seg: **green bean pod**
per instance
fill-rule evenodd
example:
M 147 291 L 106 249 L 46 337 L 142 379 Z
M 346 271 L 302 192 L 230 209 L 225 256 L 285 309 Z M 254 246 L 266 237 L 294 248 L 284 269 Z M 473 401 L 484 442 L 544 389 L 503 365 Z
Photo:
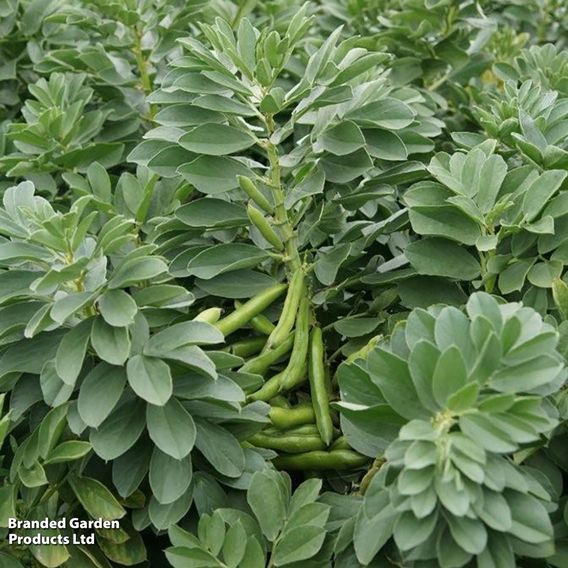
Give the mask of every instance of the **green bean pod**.
M 345 437 L 346 436 L 340 436 L 332 443 L 330 447 L 330 451 L 339 450 L 349 450 L 353 449 L 351 447 L 348 443 Z
M 330 411 L 328 391 L 326 381 L 326 377 L 324 361 L 324 348 L 321 327 L 315 326 L 310 334 L 309 357 L 309 380 L 312 403 L 318 429 L 322 439 L 328 447 L 333 439 L 333 424 Z
M 283 373 L 280 383 L 280 391 L 289 391 L 303 382 L 304 378 L 302 371 L 304 367 L 308 353 L 309 333 L 309 324 L 310 314 L 309 299 L 305 296 L 303 296 L 298 310 L 298 314 L 295 331 L 294 342 L 290 358 L 287 366 Z
M 249 400 L 255 401 L 259 400 L 264 401 L 268 401 L 278 395 L 280 391 L 280 383 L 284 371 L 281 372 L 268 379 L 260 389 L 249 396 Z M 301 373 L 302 377 L 305 377 L 307 372 L 307 365 L 304 363 Z
M 263 429 L 262 434 L 273 437 L 290 436 L 312 436 L 319 437 L 319 432 L 315 423 L 308 423 L 292 427 L 290 427 L 284 430 L 274 426 L 268 426 Z
M 252 201 L 267 213 L 273 213 L 273 207 L 263 194 L 259 190 L 251 179 L 245 176 L 238 176 L 238 180 L 240 187 L 247 195 Z
M 234 343 L 230 345 L 229 349 L 231 353 L 239 357 L 245 358 L 250 356 L 255 355 L 261 351 L 264 346 L 266 341 L 265 337 L 255 337 L 242 340 Z
M 300 269 L 295 271 L 291 279 L 279 320 L 275 328 L 271 333 L 268 339 L 266 349 L 277 346 L 288 337 L 294 326 L 300 302 L 304 294 L 304 271 Z
M 280 387 L 280 380 L 283 372 L 280 372 L 267 380 L 261 388 L 249 396 L 249 400 L 254 401 L 268 401 L 278 395 Z
M 299 453 L 292 455 L 278 455 L 272 462 L 277 469 L 292 471 L 303 471 L 308 470 L 317 471 L 334 470 L 339 471 L 352 469 L 364 466 L 369 462 L 369 458 L 351 450 L 345 450 L 341 449 L 328 452 L 315 450 L 304 453 Z
M 220 318 L 222 312 L 221 308 L 213 307 L 202 311 L 193 318 L 193 321 L 206 322 L 206 323 L 215 324 Z
M 276 348 L 271 350 L 265 351 L 253 359 L 246 362 L 241 369 L 242 372 L 264 375 L 270 367 L 289 351 L 293 348 L 295 334 L 291 334 L 288 338 Z
M 225 337 L 244 326 L 253 318 L 261 313 L 277 299 L 287 288 L 286 284 L 278 284 L 268 288 L 255 296 L 224 318 L 215 323 L 215 327 L 221 331 Z
M 270 436 L 291 436 L 295 435 L 304 436 L 312 436 L 321 437 L 316 424 L 312 422 L 313 423 L 306 423 L 284 429 L 279 428 L 273 425 L 265 427 L 261 433 Z M 336 428 L 332 432 L 332 437 L 339 437 L 341 433 Z
M 259 231 L 266 241 L 270 243 L 276 250 L 281 251 L 284 249 L 284 244 L 269 222 L 259 210 L 249 203 L 247 207 L 247 213 L 250 221 Z
M 252 328 L 256 331 L 268 337 L 275 327 L 275 326 L 267 317 L 262 314 L 259 314 L 252 319 L 249 323 Z
M 249 321 L 249 325 L 256 331 L 266 336 L 269 336 L 271 332 L 275 329 L 275 325 L 265 316 L 262 314 L 258 314 Z M 235 301 L 236 309 L 243 305 L 240 301 Z
M 269 400 L 269 403 L 272 407 L 286 409 L 290 409 L 291 407 L 290 403 L 286 397 L 281 395 L 277 395 Z
M 276 428 L 284 430 L 300 425 L 313 423 L 315 419 L 315 414 L 311 404 L 301 404 L 294 407 L 288 408 L 276 407 L 272 407 L 268 415 L 272 423 Z
M 324 444 L 317 432 L 315 435 L 303 435 L 295 434 L 275 436 L 268 435 L 264 433 L 259 433 L 252 436 L 247 440 L 256 446 L 289 453 L 302 453 L 316 450 L 320 450 L 324 448 Z

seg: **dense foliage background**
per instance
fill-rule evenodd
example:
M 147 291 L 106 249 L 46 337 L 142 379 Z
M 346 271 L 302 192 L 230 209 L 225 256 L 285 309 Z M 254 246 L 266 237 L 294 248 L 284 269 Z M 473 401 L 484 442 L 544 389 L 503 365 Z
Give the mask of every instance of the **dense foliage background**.
M 306 3 L 294 0 L 0 0 L 0 507 L 0 567 L 93 568 L 140 566 L 184 568 L 545 567 L 568 567 L 566 356 L 568 352 L 568 67 L 568 9 L 564 0 L 329 0 Z M 96 530 L 96 545 L 7 545 L 8 521 L 46 518 L 120 519 L 121 530 Z

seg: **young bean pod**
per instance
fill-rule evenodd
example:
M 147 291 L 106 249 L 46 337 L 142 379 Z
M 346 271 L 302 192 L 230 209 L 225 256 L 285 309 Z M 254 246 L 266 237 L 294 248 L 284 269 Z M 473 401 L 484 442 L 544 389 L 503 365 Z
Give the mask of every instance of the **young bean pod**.
M 281 429 L 273 425 L 265 427 L 262 433 L 269 436 L 275 436 L 277 437 L 282 435 L 291 436 L 295 435 L 304 436 L 310 436 L 321 437 L 318 429 L 316 423 L 308 423 L 284 429 Z M 339 437 L 341 433 L 337 428 L 332 431 L 332 437 Z
M 253 318 L 261 313 L 279 297 L 287 288 L 286 284 L 277 284 L 266 289 L 252 298 L 230 314 L 224 318 L 215 323 L 215 326 L 223 333 L 225 337 L 244 326 Z
M 293 348 L 295 334 L 290 334 L 286 340 L 274 349 L 262 352 L 261 354 L 247 362 L 241 369 L 242 372 L 264 375 L 270 367 L 289 351 Z
M 286 397 L 281 395 L 277 395 L 269 400 L 269 404 L 273 407 L 277 408 L 290 409 L 291 407 L 290 403 Z
M 272 423 L 276 428 L 284 430 L 298 425 L 314 423 L 315 418 L 315 414 L 311 404 L 303 404 L 290 408 L 272 407 L 269 413 L 269 417 Z
M 308 351 L 309 335 L 309 324 L 310 316 L 309 299 L 303 295 L 298 311 L 298 315 L 296 323 L 294 342 L 289 362 L 281 378 L 280 391 L 289 391 L 303 382 L 304 378 L 302 371 L 306 361 Z
M 330 411 L 328 391 L 326 381 L 326 377 L 324 361 L 324 348 L 321 328 L 317 326 L 312 329 L 310 336 L 309 357 L 309 378 L 312 403 L 318 429 L 322 439 L 328 447 L 332 441 L 333 437 L 333 424 Z
M 275 329 L 275 325 L 265 316 L 262 314 L 258 314 L 249 321 L 249 325 L 256 331 L 264 335 L 269 336 L 271 332 Z M 239 301 L 235 301 L 236 308 L 240 308 L 243 304 Z
M 334 470 L 338 471 L 351 469 L 361 467 L 369 462 L 369 458 L 351 450 L 336 450 L 328 452 L 316 450 L 292 455 L 281 455 L 275 458 L 272 462 L 277 469 L 292 471 L 298 471 L 308 470 L 317 471 Z
M 262 387 L 257 391 L 249 396 L 249 399 L 253 401 L 268 401 L 278 395 L 280 391 L 280 383 L 284 371 L 281 372 L 268 379 Z M 302 381 L 306 376 L 307 370 L 307 366 L 304 362 L 301 372 Z
M 215 324 L 220 318 L 222 312 L 221 308 L 216 307 L 212 307 L 202 311 L 193 318 L 193 321 L 206 322 L 206 323 Z
M 309 423 L 307 424 L 302 424 L 294 427 L 290 427 L 284 430 L 274 426 L 269 426 L 265 427 L 262 433 L 266 435 L 275 437 L 286 436 L 312 436 L 319 437 L 319 432 L 316 425 L 313 423 Z
M 330 451 L 339 450 L 349 450 L 353 449 L 351 447 L 348 443 L 345 437 L 346 436 L 340 436 L 332 443 L 330 447 Z
M 256 446 L 280 451 L 288 453 L 301 453 L 323 449 L 325 446 L 319 435 L 305 435 L 295 434 L 276 436 L 271 436 L 261 432 L 250 437 L 248 441 Z
M 295 271 L 291 279 L 290 283 L 279 320 L 275 328 L 271 333 L 268 339 L 266 349 L 277 346 L 288 337 L 294 325 L 297 315 L 298 309 L 301 299 L 304 295 L 304 271 L 300 269 Z
M 256 354 L 260 352 L 264 346 L 266 341 L 265 337 L 255 337 L 242 340 L 234 343 L 229 347 L 229 351 L 233 354 L 239 357 L 245 358 Z
M 247 207 L 247 213 L 250 221 L 259 231 L 266 241 L 272 245 L 276 250 L 281 251 L 284 249 L 284 244 L 269 222 L 259 210 L 249 203 Z
M 238 180 L 240 187 L 247 195 L 252 201 L 267 213 L 273 213 L 273 207 L 263 194 L 259 190 L 251 179 L 245 176 L 238 176 Z
M 252 401 L 267 401 L 273 398 L 278 395 L 280 387 L 280 380 L 283 372 L 281 372 L 268 379 L 260 389 L 250 395 L 249 398 Z

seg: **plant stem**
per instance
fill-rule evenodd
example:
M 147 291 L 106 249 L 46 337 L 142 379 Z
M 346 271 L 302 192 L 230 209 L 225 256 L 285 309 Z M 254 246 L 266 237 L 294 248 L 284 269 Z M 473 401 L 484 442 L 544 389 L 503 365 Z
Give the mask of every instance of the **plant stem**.
M 449 70 L 440 78 L 429 86 L 427 87 L 429 91 L 435 91 L 439 88 L 444 85 L 449 78 L 451 74 L 451 70 Z
M 68 479 L 71 474 L 71 471 L 68 471 L 60 480 L 50 485 L 43 494 L 37 495 L 30 506 L 27 510 L 28 513 L 32 511 L 37 506 L 44 503 L 50 499 L 61 487 Z
M 153 90 L 153 85 L 149 75 L 147 62 L 143 55 L 142 46 L 142 31 L 136 26 L 134 30 L 135 41 L 132 50 L 135 56 L 140 79 L 140 85 L 145 95 L 149 95 Z M 150 104 L 149 109 L 148 119 L 153 121 L 156 111 L 154 105 Z
M 286 251 L 286 260 L 289 264 L 291 273 L 301 268 L 301 262 L 297 246 L 297 237 L 285 206 L 285 194 L 282 185 L 278 151 L 276 146 L 269 140 L 274 131 L 274 124 L 271 115 L 266 115 L 266 123 L 268 131 L 268 138 L 266 142 L 266 147 L 270 168 L 270 186 L 275 206 L 275 214 L 276 224 L 281 230 Z
M 277 545 L 281 539 L 282 537 L 282 533 L 280 533 L 273 542 L 270 554 L 269 562 L 268 563 L 267 568 L 274 568 L 274 551 Z
M 236 29 L 240 22 L 244 14 L 244 9 L 246 4 L 246 0 L 241 0 L 241 2 L 235 15 L 231 23 L 231 28 Z
M 144 195 L 141 203 L 136 214 L 136 223 L 143 224 L 146 220 L 152 199 L 155 186 L 158 180 L 158 175 L 154 173 L 147 182 L 144 188 Z
M 492 293 L 493 291 L 496 279 L 496 274 L 488 274 L 487 264 L 491 257 L 495 255 L 495 250 L 491 250 L 486 253 L 480 252 L 481 275 L 484 286 L 485 291 L 488 293 Z

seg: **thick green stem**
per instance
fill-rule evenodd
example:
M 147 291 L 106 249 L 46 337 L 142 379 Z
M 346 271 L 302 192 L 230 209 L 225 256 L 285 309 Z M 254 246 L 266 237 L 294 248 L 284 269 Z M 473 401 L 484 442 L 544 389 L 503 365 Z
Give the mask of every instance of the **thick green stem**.
M 149 75 L 147 62 L 142 51 L 142 33 L 137 26 L 134 30 L 135 41 L 132 50 L 135 56 L 142 90 L 147 97 L 153 90 L 153 87 L 151 79 Z M 156 111 L 154 105 L 150 104 L 149 109 L 148 119 L 153 121 Z
M 154 174 L 147 182 L 144 188 L 144 195 L 141 203 L 136 214 L 136 219 L 137 223 L 142 224 L 146 221 L 152 198 L 155 186 L 158 180 L 158 175 Z
M 231 23 L 232 28 L 235 29 L 237 28 L 240 22 L 244 15 L 244 10 L 247 3 L 245 0 L 242 0 L 234 17 Z
M 285 205 L 285 194 L 282 184 L 278 150 L 276 146 L 268 139 L 266 146 L 270 169 L 270 185 L 275 207 L 275 215 L 276 223 L 281 231 L 286 252 L 286 260 L 289 264 L 291 273 L 301 268 L 301 262 L 297 246 L 297 237 Z M 273 124 L 272 117 L 268 116 L 266 120 L 269 132 L 269 138 L 273 131 Z
M 488 263 L 491 258 L 495 255 L 495 250 L 491 250 L 486 253 L 480 252 L 481 274 L 484 286 L 486 292 L 492 293 L 495 285 L 496 279 L 496 274 L 488 274 Z

